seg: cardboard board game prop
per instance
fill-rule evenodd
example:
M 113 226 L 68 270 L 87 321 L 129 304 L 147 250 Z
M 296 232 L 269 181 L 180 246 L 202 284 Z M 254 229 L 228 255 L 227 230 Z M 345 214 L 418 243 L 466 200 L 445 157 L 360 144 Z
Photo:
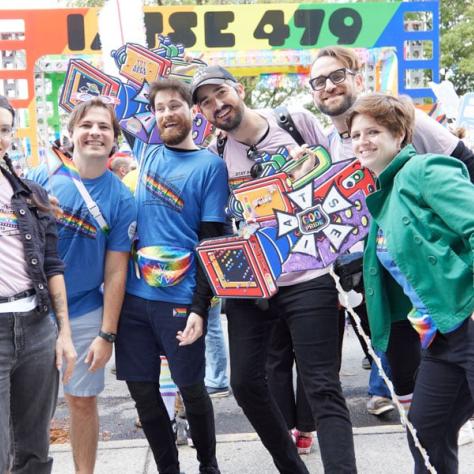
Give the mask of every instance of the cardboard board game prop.
M 184 59 L 184 46 L 176 45 L 166 36 L 160 36 L 160 42 L 157 48 L 150 50 L 143 46 L 132 43 L 126 44 L 111 53 L 120 74 L 120 78 L 109 75 L 81 59 L 72 59 L 69 63 L 64 85 L 60 99 L 60 106 L 69 113 L 78 102 L 98 97 L 105 102 L 113 104 L 122 130 L 139 140 L 147 144 L 158 144 L 162 143 L 157 130 L 154 113 L 150 109 L 148 103 L 148 96 L 150 83 L 161 78 L 174 77 L 190 82 L 192 76 L 185 74 L 191 63 Z M 196 144 L 202 144 L 214 129 L 201 114 L 197 114 L 194 119 L 193 128 L 193 138 Z M 196 59 L 190 62 L 196 66 L 203 65 L 202 61 Z
M 357 160 L 348 160 L 332 163 L 327 151 L 321 146 L 312 148 L 317 158 L 316 166 L 306 175 L 292 181 L 286 171 L 295 169 L 295 163 L 289 156 L 287 150 L 279 150 L 276 155 L 263 154 L 256 161 L 263 176 L 239 185 L 233 192 L 229 200 L 229 214 L 244 223 L 239 236 L 204 240 L 196 249 L 216 296 L 239 298 L 268 298 L 277 292 L 276 280 L 283 273 L 325 268 L 332 264 L 339 255 L 344 253 L 368 234 L 369 216 L 365 203 L 365 196 L 375 189 L 373 177 L 368 170 L 362 168 Z

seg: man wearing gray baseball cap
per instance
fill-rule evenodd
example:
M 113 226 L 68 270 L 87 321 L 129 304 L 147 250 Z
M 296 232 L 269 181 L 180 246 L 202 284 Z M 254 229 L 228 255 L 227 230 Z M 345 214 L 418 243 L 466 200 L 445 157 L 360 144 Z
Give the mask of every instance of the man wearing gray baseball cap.
M 339 327 L 337 290 L 327 268 L 283 273 L 278 280 L 279 291 L 269 300 L 228 299 L 226 303 L 229 337 L 231 385 L 236 399 L 272 457 L 279 472 L 286 474 L 308 474 L 308 469 L 300 458 L 288 431 L 288 426 L 269 386 L 266 365 L 270 332 L 281 321 L 288 333 L 288 348 L 294 355 L 313 417 L 318 427 L 318 439 L 325 473 L 352 474 L 357 473 L 350 416 L 343 396 L 339 378 Z M 193 100 L 207 120 L 219 129 L 226 132 L 226 136 L 212 142 L 208 149 L 219 154 L 226 163 L 231 189 L 252 178 L 252 170 L 260 154 L 275 155 L 283 147 L 299 153 L 307 150 L 304 144 L 329 146 L 320 124 L 312 114 L 303 108 L 293 108 L 285 111 L 286 124 L 290 117 L 293 129 L 282 125 L 282 115 L 270 109 L 250 109 L 244 101 L 246 91 L 230 72 L 219 66 L 210 66 L 198 71 L 193 80 L 192 87 Z

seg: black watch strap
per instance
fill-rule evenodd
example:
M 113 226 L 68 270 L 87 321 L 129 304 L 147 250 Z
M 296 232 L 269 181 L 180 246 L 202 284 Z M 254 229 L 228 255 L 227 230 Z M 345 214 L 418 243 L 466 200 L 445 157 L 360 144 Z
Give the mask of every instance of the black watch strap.
M 99 333 L 99 337 L 100 337 L 106 340 L 107 342 L 114 343 L 116 339 L 116 334 L 112 333 L 107 333 L 100 330 Z

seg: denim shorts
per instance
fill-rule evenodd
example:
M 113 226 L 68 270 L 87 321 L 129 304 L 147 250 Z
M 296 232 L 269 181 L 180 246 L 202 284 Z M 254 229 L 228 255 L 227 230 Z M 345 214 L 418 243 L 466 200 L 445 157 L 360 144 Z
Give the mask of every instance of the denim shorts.
M 187 321 L 188 307 L 182 304 L 148 300 L 126 293 L 122 309 L 115 348 L 117 379 L 132 382 L 154 382 L 159 383 L 161 359 L 160 354 L 167 356 L 171 377 L 178 387 L 186 387 L 203 381 L 205 373 L 205 354 L 204 337 L 200 338 L 192 344 L 180 347 L 176 336 L 177 332 L 184 330 Z
M 70 395 L 81 397 L 95 396 L 99 394 L 103 391 L 104 387 L 105 372 L 104 368 L 98 370 L 92 373 L 88 370 L 90 365 L 85 363 L 85 359 L 87 355 L 90 345 L 97 336 L 101 328 L 103 308 L 101 307 L 88 313 L 70 320 L 72 334 L 72 338 L 77 354 L 77 361 L 71 379 L 68 384 L 64 384 L 64 392 Z

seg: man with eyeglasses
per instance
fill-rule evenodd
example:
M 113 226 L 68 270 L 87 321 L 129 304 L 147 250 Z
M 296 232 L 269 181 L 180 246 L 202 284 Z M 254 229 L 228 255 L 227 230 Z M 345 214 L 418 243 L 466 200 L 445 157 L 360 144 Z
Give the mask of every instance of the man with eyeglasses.
M 313 101 L 320 111 L 331 119 L 333 127 L 328 136 L 330 156 L 335 161 L 354 157 L 351 140 L 346 123 L 346 118 L 357 98 L 364 90 L 364 82 L 361 72 L 361 63 L 356 53 L 350 49 L 335 46 L 320 49 L 312 66 L 309 83 L 313 91 Z M 392 340 L 388 350 L 388 357 L 391 361 L 397 358 L 406 362 L 393 364 L 392 370 L 393 382 L 403 405 L 409 408 L 414 382 L 414 371 L 419 360 L 419 349 L 417 337 L 406 322 L 392 326 Z M 474 156 L 464 143 L 452 134 L 444 127 L 417 109 L 415 116 L 415 128 L 413 138 L 413 144 L 419 153 L 434 153 L 448 155 L 461 159 L 467 165 L 472 181 L 474 177 Z M 380 415 L 394 408 L 390 398 L 390 394 L 378 373 L 376 366 L 372 364 L 369 386 L 369 399 L 366 407 L 371 414 Z M 368 331 L 368 323 L 364 304 L 355 309 L 363 321 L 365 327 Z M 385 368 L 389 367 L 385 354 L 381 353 Z M 398 348 L 403 347 L 404 354 L 391 353 Z M 401 345 L 396 343 L 397 340 L 401 341 Z M 409 345 L 410 340 L 415 343 Z
M 235 397 L 271 455 L 279 472 L 288 474 L 309 473 L 299 457 L 285 421 L 268 387 L 265 365 L 268 341 L 272 327 L 279 319 L 286 325 L 306 394 L 318 427 L 318 437 L 325 473 L 355 473 L 356 469 L 351 422 L 339 381 L 338 326 L 338 298 L 334 283 L 327 269 L 282 274 L 278 281 L 279 292 L 267 301 L 244 299 L 231 299 L 226 302 L 231 368 L 231 383 Z M 193 101 L 212 124 L 227 133 L 224 148 L 215 141 L 210 146 L 210 150 L 219 152 L 227 165 L 231 187 L 250 179 L 255 155 L 264 152 L 274 154 L 283 146 L 291 149 L 297 145 L 290 133 L 279 126 L 274 112 L 270 109 L 252 110 L 244 104 L 245 89 L 227 70 L 218 66 L 209 66 L 196 73 L 192 85 Z M 296 127 L 307 144 L 328 146 L 318 121 L 305 109 L 290 110 Z

